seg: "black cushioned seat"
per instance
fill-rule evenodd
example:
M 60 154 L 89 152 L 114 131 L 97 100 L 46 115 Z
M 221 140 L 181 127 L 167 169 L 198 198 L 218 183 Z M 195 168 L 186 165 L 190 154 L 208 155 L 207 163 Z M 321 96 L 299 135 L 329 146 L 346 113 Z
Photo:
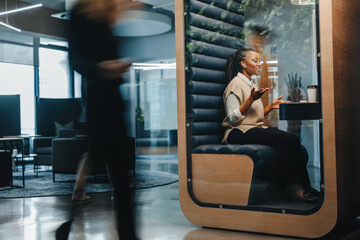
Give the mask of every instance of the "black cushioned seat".
M 226 144 L 228 145 L 220 144 L 204 144 L 206 145 L 201 145 L 193 149 L 193 153 L 207 154 L 211 153 L 220 154 L 242 154 L 250 156 L 253 160 L 254 164 L 254 168 L 253 177 L 259 178 L 265 180 L 273 180 L 277 178 L 277 174 L 279 167 L 278 155 L 275 149 L 271 147 L 262 145 L 252 144 L 241 145 L 235 144 Z

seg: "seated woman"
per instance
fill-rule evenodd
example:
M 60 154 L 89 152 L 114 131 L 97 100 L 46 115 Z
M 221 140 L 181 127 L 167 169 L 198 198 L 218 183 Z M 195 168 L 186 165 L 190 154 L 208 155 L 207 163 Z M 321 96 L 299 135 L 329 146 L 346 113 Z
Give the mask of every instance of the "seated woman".
M 279 104 L 289 102 L 281 100 L 282 96 L 275 98 L 265 109 L 260 98 L 269 88 L 264 88 L 258 89 L 251 80 L 251 75 L 259 75 L 261 71 L 261 65 L 258 53 L 249 48 L 244 48 L 232 54 L 227 61 L 226 76 L 225 82 L 226 86 L 223 96 L 225 107 L 226 116 L 222 124 L 226 128 L 223 143 L 234 144 L 259 144 L 273 147 L 278 152 L 280 163 L 282 167 L 279 171 L 279 183 L 285 187 L 287 196 L 292 200 L 313 202 L 319 200 L 319 193 L 310 186 L 310 181 L 306 167 L 307 159 L 303 157 L 302 147 L 297 136 L 274 128 L 268 127 L 263 124 L 264 115 L 268 114 L 271 110 L 279 108 Z

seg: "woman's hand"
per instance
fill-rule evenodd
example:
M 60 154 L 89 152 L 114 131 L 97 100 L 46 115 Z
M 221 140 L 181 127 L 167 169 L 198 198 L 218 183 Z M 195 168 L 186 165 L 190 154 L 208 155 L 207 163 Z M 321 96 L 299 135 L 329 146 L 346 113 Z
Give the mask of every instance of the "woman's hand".
M 253 101 L 257 100 L 262 97 L 265 92 L 269 90 L 269 88 L 260 88 L 259 90 L 255 90 L 254 86 L 251 91 L 250 100 Z
M 262 88 L 258 90 L 255 90 L 254 86 L 251 91 L 251 94 L 240 107 L 240 111 L 243 116 L 247 116 L 246 115 L 251 106 L 254 101 L 262 97 L 263 95 L 269 88 Z
M 131 64 L 132 63 L 117 59 L 115 60 L 109 60 L 103 61 L 97 64 L 97 66 L 98 74 L 104 79 L 110 80 L 120 78 L 127 70 L 131 65 Z
M 271 103 L 271 108 L 274 109 L 279 109 L 279 104 L 285 103 L 289 103 L 292 101 L 280 100 L 283 96 L 282 95 L 274 99 Z

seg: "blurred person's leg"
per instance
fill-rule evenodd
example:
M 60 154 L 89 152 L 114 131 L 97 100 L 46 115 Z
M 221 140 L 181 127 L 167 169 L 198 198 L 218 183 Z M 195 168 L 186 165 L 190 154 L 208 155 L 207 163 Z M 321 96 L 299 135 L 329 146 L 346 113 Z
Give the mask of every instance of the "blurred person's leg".
M 91 201 L 90 197 L 86 195 L 85 191 L 85 187 L 87 182 L 87 177 L 89 174 L 93 165 L 91 157 L 89 153 L 89 151 L 88 151 L 82 155 L 81 160 L 79 163 L 77 171 L 77 176 L 73 194 L 72 199 L 75 204 L 81 204 L 90 203 Z
M 106 164 L 107 169 L 113 189 L 114 200 L 117 219 L 117 227 L 120 240 L 129 239 L 133 240 L 137 239 L 135 233 L 133 212 L 132 203 L 132 197 L 129 186 L 128 166 L 129 156 L 127 147 L 125 139 L 118 148 L 114 148 L 113 151 L 108 151 L 104 159 Z

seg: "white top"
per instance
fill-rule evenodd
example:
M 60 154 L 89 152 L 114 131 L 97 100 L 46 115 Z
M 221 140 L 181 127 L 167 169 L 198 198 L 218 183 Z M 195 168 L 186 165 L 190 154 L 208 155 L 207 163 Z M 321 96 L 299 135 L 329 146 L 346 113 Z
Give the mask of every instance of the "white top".
M 230 122 L 233 125 L 238 122 L 239 122 L 245 118 L 246 117 L 242 115 L 240 111 L 240 103 L 238 99 L 236 98 L 235 94 L 231 93 L 227 98 L 226 100 L 225 107 L 226 121 Z M 237 76 L 238 76 L 244 80 L 250 87 L 253 87 L 253 84 L 251 80 L 250 80 L 242 74 L 238 72 Z

